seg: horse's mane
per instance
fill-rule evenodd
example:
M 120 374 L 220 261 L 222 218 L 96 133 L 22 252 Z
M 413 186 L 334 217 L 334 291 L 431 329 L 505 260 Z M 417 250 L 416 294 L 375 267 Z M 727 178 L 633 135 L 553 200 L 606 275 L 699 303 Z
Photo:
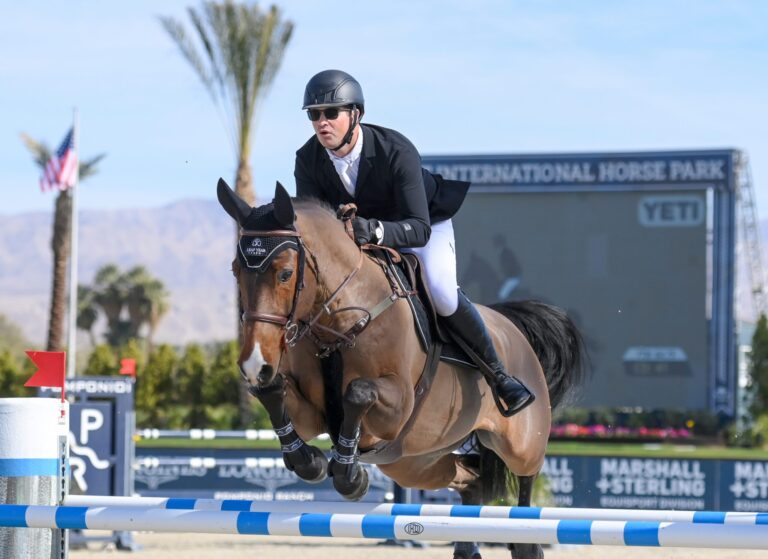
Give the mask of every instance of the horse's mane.
M 334 215 L 336 210 L 329 203 L 314 197 L 301 197 L 293 199 L 294 207 L 297 209 L 311 209 L 316 208 L 324 210 Z
M 325 226 L 323 233 L 327 233 L 334 229 L 334 225 L 340 226 L 341 222 L 336 215 L 336 209 L 326 202 L 313 197 L 295 198 L 293 202 L 295 210 L 300 213 L 309 221 L 320 227 Z M 343 227 L 338 227 L 339 231 L 343 231 Z M 332 228 L 329 231 L 328 227 Z

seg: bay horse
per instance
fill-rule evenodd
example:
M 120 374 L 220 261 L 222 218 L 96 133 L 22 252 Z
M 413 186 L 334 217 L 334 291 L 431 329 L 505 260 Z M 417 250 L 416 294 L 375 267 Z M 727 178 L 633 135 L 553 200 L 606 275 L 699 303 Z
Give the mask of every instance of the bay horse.
M 332 208 L 315 200 L 293 200 L 278 182 L 273 203 L 254 208 L 243 202 L 221 178 L 216 191 L 221 205 L 242 228 L 233 267 L 242 302 L 242 344 L 238 364 L 252 394 L 262 402 L 279 437 L 286 467 L 308 482 L 319 482 L 332 475 L 335 489 L 346 499 L 359 500 L 368 489 L 367 473 L 359 462 L 374 463 L 400 486 L 431 490 L 449 487 L 458 491 L 464 504 L 484 504 L 506 496 L 511 476 L 517 480 L 519 506 L 530 506 L 533 481 L 543 465 L 553 410 L 584 378 L 581 334 L 561 309 L 536 302 L 507 303 L 479 308 L 505 367 L 537 395 L 534 403 L 509 419 L 499 412 L 489 387 L 477 370 L 440 361 L 429 388 L 420 383 L 429 362 L 438 363 L 419 343 L 411 307 L 394 291 L 381 266 L 350 238 Z M 513 559 L 543 558 L 540 545 L 510 544 Z M 320 449 L 305 442 L 327 432 L 334 443 L 330 461 Z M 480 558 L 476 544 L 456 543 L 454 558 Z M 474 435 L 479 455 L 452 453 Z

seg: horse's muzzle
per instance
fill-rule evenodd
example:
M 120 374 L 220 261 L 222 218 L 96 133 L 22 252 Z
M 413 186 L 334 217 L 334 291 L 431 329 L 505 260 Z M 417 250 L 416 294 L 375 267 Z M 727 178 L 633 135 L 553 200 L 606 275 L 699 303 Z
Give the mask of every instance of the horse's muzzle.
M 241 376 L 251 387 L 260 388 L 270 384 L 273 382 L 275 375 L 275 371 L 272 365 L 268 364 L 263 364 L 259 371 L 254 377 L 248 374 L 242 364 L 239 367 Z
M 275 375 L 275 371 L 271 364 L 264 364 L 261 369 L 257 376 L 257 386 L 265 386 L 271 384 L 274 379 Z

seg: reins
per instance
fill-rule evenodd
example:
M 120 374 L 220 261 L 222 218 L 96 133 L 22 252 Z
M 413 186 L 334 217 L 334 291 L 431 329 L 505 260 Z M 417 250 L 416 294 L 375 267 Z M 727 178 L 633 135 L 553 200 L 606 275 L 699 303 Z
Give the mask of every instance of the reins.
M 305 337 L 311 340 L 318 348 L 317 356 L 323 358 L 342 347 L 351 348 L 355 346 L 355 340 L 373 320 L 394 304 L 397 299 L 407 297 L 411 293 L 404 293 L 390 276 L 386 264 L 382 263 L 380 258 L 374 258 L 382 266 L 393 292 L 370 310 L 359 306 L 349 306 L 334 310 L 330 308 L 361 269 L 366 251 L 381 250 L 391 253 L 394 262 L 400 261 L 400 255 L 392 249 L 376 245 L 368 244 L 359 247 L 359 257 L 356 265 L 320 307 L 320 311 L 314 316 L 310 313 L 306 320 L 295 318 L 300 294 L 304 286 L 304 270 L 307 263 L 306 252 L 315 258 L 303 241 L 300 232 L 296 230 L 283 230 L 265 231 L 241 230 L 240 236 L 277 237 L 290 237 L 296 239 L 299 262 L 298 267 L 296 285 L 290 311 L 287 315 L 259 312 L 248 309 L 244 310 L 240 319 L 244 322 L 263 322 L 279 326 L 283 332 L 283 351 L 285 345 L 292 347 Z M 331 327 L 319 323 L 325 315 L 332 319 L 339 313 L 357 311 L 364 315 L 345 332 L 341 332 Z M 354 236 L 351 224 L 356 208 L 352 203 L 345 213 L 339 215 L 343 222 L 347 233 L 354 241 Z M 334 340 L 326 341 L 321 338 L 320 334 L 335 336 Z M 309 265 L 318 282 L 320 282 L 319 271 Z

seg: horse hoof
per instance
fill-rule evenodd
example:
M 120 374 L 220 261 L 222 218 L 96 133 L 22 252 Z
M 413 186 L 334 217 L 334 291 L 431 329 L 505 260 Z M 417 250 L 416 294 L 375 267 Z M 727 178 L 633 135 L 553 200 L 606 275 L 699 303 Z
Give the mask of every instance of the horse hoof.
M 537 544 L 529 544 L 515 543 L 509 545 L 512 559 L 544 559 L 544 554 L 541 545 Z
M 454 545 L 454 552 L 453 559 L 481 559 L 481 556 L 479 547 L 476 543 L 470 542 L 456 542 Z
M 299 477 L 304 481 L 311 484 L 315 484 L 323 482 L 327 477 L 328 465 L 328 461 L 323 452 L 316 447 L 307 444 L 306 447 L 309 451 L 309 455 L 303 452 L 301 456 L 304 460 L 298 464 L 292 464 L 289 468 Z M 284 461 L 289 462 L 288 457 L 286 455 Z
M 351 501 L 358 501 L 368 492 L 370 483 L 368 473 L 366 469 L 358 465 L 358 475 L 354 477 L 352 481 L 348 481 L 341 476 L 333 476 L 334 487 L 344 499 Z

